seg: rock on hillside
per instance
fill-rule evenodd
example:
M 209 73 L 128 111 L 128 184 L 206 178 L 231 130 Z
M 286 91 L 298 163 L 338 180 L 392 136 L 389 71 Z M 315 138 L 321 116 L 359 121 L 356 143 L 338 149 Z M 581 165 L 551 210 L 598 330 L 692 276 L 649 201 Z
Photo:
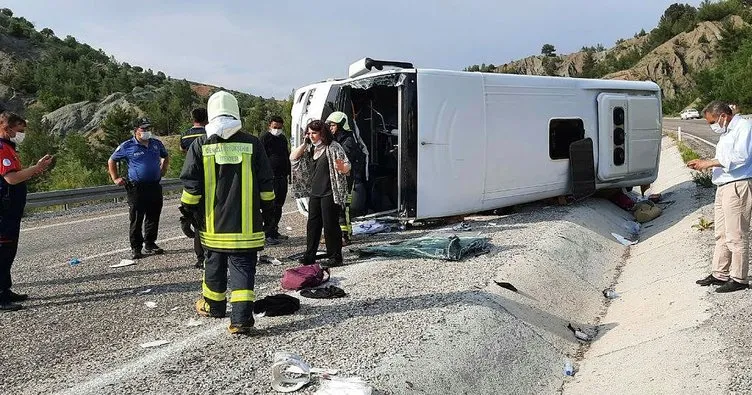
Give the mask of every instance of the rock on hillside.
M 113 93 L 100 102 L 92 102 L 84 101 L 64 106 L 43 116 L 42 121 L 49 125 L 52 134 L 63 136 L 70 132 L 88 133 L 97 130 L 102 121 L 104 120 L 109 112 L 117 107 L 132 108 L 139 112 L 138 108 L 132 103 L 131 98 L 122 93 Z
M 633 80 L 653 80 L 662 87 L 665 97 L 670 98 L 674 97 L 677 92 L 692 87 L 694 82 L 689 76 L 690 70 L 695 71 L 708 68 L 713 65 L 718 56 L 716 48 L 718 42 L 721 38 L 721 30 L 722 24 L 718 22 L 701 22 L 692 32 L 683 32 L 651 51 L 632 68 L 610 74 L 604 77 L 608 79 Z M 739 17 L 735 16 L 729 20 L 736 26 L 740 26 L 746 23 Z

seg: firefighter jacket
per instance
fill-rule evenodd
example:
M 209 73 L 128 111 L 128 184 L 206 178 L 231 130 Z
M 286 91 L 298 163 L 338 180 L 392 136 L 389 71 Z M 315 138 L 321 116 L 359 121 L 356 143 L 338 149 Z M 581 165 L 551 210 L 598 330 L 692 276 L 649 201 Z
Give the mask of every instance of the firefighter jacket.
M 182 204 L 193 214 L 202 244 L 206 248 L 213 251 L 230 253 L 255 251 L 263 248 L 265 240 L 262 213 L 269 215 L 275 197 L 273 189 L 273 175 L 269 160 L 263 147 L 258 138 L 240 131 L 225 139 L 216 135 L 199 137 L 189 148 L 180 177 L 184 187 L 181 199 Z

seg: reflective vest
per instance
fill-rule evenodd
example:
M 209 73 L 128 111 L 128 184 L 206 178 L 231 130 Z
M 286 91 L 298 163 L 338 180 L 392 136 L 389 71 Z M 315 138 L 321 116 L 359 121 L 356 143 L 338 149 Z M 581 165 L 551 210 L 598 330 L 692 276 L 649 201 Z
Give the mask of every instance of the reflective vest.
M 273 175 L 269 160 L 258 138 L 243 132 L 239 131 L 226 140 L 214 135 L 209 138 L 205 136 L 199 138 L 189 147 L 180 177 L 184 186 L 181 202 L 204 218 L 204 224 L 199 224 L 199 235 L 203 246 L 210 250 L 222 252 L 233 252 L 258 250 L 264 247 L 265 239 L 261 209 L 263 204 L 265 213 L 269 213 L 275 197 L 273 189 Z

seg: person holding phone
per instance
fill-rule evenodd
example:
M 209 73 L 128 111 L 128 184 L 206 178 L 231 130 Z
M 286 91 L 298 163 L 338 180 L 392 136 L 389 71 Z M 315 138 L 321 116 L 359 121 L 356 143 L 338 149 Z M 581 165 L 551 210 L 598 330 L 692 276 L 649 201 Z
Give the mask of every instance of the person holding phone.
M 290 156 L 293 171 L 301 173 L 301 177 L 308 180 L 307 194 L 309 199 L 309 211 L 307 225 L 307 249 L 300 263 L 307 264 L 314 264 L 323 226 L 328 260 L 322 264 L 323 268 L 341 266 L 343 262 L 342 251 L 342 237 L 339 221 L 340 212 L 345 205 L 348 192 L 347 176 L 350 174 L 351 164 L 342 146 L 335 141 L 331 132 L 324 122 L 317 120 L 312 120 L 306 127 L 306 136 L 303 143 L 292 152 Z

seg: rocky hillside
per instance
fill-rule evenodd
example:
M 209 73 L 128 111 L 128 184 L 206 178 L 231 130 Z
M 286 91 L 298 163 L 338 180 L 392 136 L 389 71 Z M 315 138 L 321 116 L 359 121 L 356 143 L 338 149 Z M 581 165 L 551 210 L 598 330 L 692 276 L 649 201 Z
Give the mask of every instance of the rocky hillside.
M 656 82 L 663 90 L 664 95 L 668 100 L 695 85 L 690 72 L 706 69 L 713 66 L 718 57 L 718 45 L 725 22 L 712 22 L 706 21 L 698 24 L 696 28 L 688 32 L 681 33 L 645 54 L 630 68 L 609 73 L 599 77 L 607 79 L 634 80 L 648 80 Z M 577 77 L 583 76 L 588 56 L 592 56 L 593 61 L 597 64 L 611 58 L 618 60 L 634 53 L 644 47 L 650 39 L 650 33 L 643 36 L 623 41 L 611 48 L 600 51 L 585 50 L 565 55 L 553 57 L 557 66 L 553 74 L 558 76 Z M 550 57 L 540 55 L 529 57 L 499 66 L 496 72 L 534 75 L 548 75 L 544 62 Z M 747 24 L 738 16 L 732 16 L 727 21 L 739 29 Z
M 58 38 L 52 30 L 44 28 L 40 30 L 23 17 L 14 16 L 10 9 L 0 9 L 0 107 L 40 120 L 40 124 L 53 135 L 62 137 L 72 132 L 89 134 L 98 130 L 106 117 L 116 108 L 151 117 L 160 134 L 179 133 L 189 122 L 190 109 L 205 102 L 207 97 L 221 88 L 189 81 L 172 79 L 161 72 L 117 61 L 100 49 L 96 50 L 70 36 Z M 264 117 L 271 113 L 282 114 L 284 102 L 269 100 L 232 90 L 237 97 L 250 130 L 264 129 Z

